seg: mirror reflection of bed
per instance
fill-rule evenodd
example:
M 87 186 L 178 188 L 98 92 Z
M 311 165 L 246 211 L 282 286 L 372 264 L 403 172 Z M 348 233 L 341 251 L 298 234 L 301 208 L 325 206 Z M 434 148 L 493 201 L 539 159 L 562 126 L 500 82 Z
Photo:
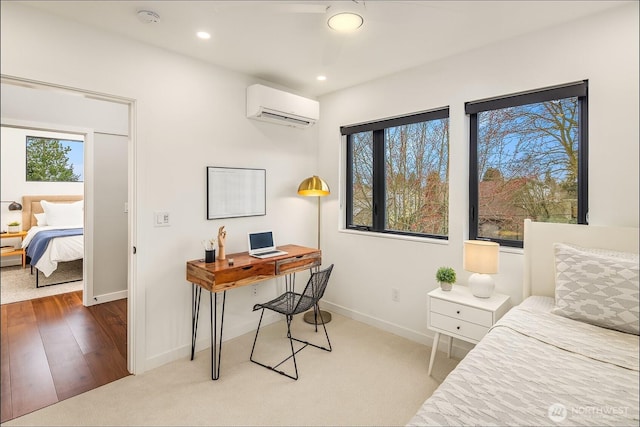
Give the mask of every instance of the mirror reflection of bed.
M 83 195 L 52 195 L 32 196 L 23 196 L 22 229 L 28 233 L 23 239 L 23 246 L 27 254 L 27 264 L 25 269 L 20 266 L 6 267 L 2 268 L 2 302 L 6 303 L 83 290 L 83 270 L 84 247 L 83 224 Z

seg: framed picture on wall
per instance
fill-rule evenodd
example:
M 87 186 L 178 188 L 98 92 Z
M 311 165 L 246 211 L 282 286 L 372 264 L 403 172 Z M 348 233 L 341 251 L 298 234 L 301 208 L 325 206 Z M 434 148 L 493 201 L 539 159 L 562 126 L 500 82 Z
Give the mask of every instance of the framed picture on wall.
M 260 169 L 217 167 L 207 167 L 207 219 L 213 219 L 254 216 L 266 215 L 266 169 Z

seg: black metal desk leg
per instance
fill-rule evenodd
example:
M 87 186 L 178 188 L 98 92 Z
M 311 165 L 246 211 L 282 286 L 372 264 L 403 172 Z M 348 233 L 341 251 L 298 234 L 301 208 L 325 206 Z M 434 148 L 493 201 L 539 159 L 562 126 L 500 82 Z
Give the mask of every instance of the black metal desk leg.
M 202 288 L 192 283 L 192 337 L 191 360 L 195 359 L 194 358 L 195 351 L 197 332 L 199 313 L 200 301 Z
M 210 292 L 211 311 L 210 309 L 211 317 L 211 358 L 212 380 L 218 380 L 220 375 L 222 340 L 223 327 L 224 325 L 224 314 L 226 298 L 226 291 L 223 291 L 222 300 L 222 306 L 221 310 L 219 335 L 218 337 L 217 314 L 217 309 L 218 293 Z

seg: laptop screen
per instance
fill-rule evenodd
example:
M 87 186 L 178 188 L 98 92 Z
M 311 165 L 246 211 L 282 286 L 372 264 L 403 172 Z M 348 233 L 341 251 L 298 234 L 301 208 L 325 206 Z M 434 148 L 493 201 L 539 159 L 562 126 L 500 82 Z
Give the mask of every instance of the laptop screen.
M 265 232 L 253 233 L 249 233 L 249 250 L 254 251 L 262 249 L 272 248 L 274 247 L 273 234 L 270 230 Z

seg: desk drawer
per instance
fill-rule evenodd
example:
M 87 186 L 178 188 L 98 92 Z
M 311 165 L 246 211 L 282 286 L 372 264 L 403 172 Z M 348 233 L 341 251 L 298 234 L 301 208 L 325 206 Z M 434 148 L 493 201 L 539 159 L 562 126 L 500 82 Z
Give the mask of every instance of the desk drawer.
M 275 270 L 277 275 L 292 273 L 298 271 L 307 269 L 321 265 L 321 253 L 319 252 L 298 256 L 276 261 Z
M 447 334 L 456 335 L 460 335 L 476 342 L 480 341 L 488 331 L 489 327 L 481 326 L 473 323 L 431 312 L 431 317 L 430 322 L 432 327 L 442 330 Z
M 251 265 L 240 266 L 233 268 L 228 268 L 224 270 L 216 272 L 214 276 L 215 288 L 240 281 L 244 279 L 256 278 L 257 279 L 263 279 L 267 276 L 274 276 L 275 269 L 275 265 L 272 261 L 267 263 L 262 263 Z
M 493 326 L 493 312 L 488 311 L 453 302 L 443 300 L 436 298 L 430 298 L 430 311 L 433 313 L 437 313 L 456 319 L 458 319 L 479 325 L 489 327 Z

